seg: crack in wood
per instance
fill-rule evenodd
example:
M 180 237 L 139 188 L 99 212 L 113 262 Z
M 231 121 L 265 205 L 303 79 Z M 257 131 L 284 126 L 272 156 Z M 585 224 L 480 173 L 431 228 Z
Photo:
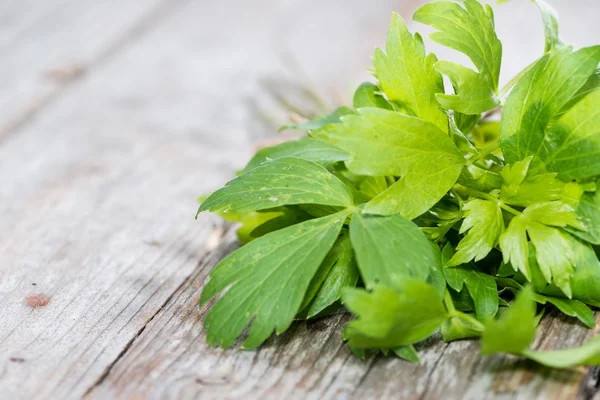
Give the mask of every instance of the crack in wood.
M 579 391 L 577 397 L 583 400 L 593 400 L 600 391 L 600 367 L 591 367 L 585 376 L 580 386 Z
M 203 255 L 197 264 L 197 266 L 172 292 L 165 300 L 161 306 L 150 316 L 131 339 L 127 343 L 121 351 L 105 368 L 103 372 L 98 378 L 84 393 L 82 397 L 84 398 L 90 395 L 96 387 L 100 386 L 108 377 L 115 366 L 128 352 L 131 349 L 135 342 L 142 334 L 146 328 L 167 306 L 173 299 L 176 294 L 193 280 L 199 268 L 202 268 L 204 261 L 212 256 L 214 252 L 216 252 L 220 249 L 216 248 L 211 251 Z M 214 226 L 213 231 L 209 235 L 216 233 L 219 234 L 221 239 L 228 235 L 233 228 L 230 223 L 224 222 Z

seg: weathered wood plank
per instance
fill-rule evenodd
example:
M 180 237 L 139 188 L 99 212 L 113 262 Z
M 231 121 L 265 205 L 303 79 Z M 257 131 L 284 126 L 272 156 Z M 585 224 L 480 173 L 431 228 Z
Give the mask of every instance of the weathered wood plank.
M 283 42 L 304 57 L 316 49 L 321 55 L 320 59 L 301 60 L 318 82 L 347 83 L 360 76 L 371 52 L 373 37 L 346 34 L 364 18 L 366 30 L 387 25 L 391 1 L 381 10 L 368 12 L 368 6 L 359 0 L 322 7 L 320 27 L 312 28 L 316 36 L 334 35 L 340 47 L 364 49 L 339 55 L 334 62 L 326 56 L 329 43 L 315 44 L 302 38 L 307 26 L 318 21 L 306 20 L 311 6 L 299 1 L 283 3 L 265 0 L 249 4 L 231 0 L 217 3 L 191 2 L 177 8 L 139 41 L 130 42 L 127 50 L 107 59 L 47 105 L 29 124 L 0 143 L 0 307 L 3 311 L 0 326 L 0 398 L 78 398 L 100 380 L 174 294 L 187 279 L 219 234 L 220 221 L 206 214 L 194 222 L 195 197 L 218 186 L 242 164 L 250 152 L 249 143 L 262 134 L 251 104 L 258 102 L 261 78 L 285 79 L 287 71 L 273 37 L 275 32 L 290 34 Z M 324 22 L 337 20 L 335 33 Z
M 209 252 L 222 235 L 222 226 L 215 217 L 203 216 L 198 223 L 191 220 L 196 195 L 220 185 L 245 161 L 251 143 L 265 135 L 254 114 L 256 103 L 269 102 L 260 96 L 262 78 L 285 79 L 287 74 L 280 55 L 290 50 L 315 83 L 342 88 L 363 77 L 373 43 L 382 44 L 393 1 L 373 6 L 360 1 L 243 2 L 228 0 L 216 3 L 193 2 L 176 11 L 143 38 L 100 65 L 41 112 L 33 122 L 0 145 L 0 306 L 3 311 L 0 333 L 0 398 L 77 398 L 87 393 L 88 397 L 179 398 L 277 398 L 452 397 L 478 398 L 549 397 L 589 397 L 595 394 L 596 372 L 583 368 L 575 372 L 529 371 L 507 357 L 479 358 L 477 343 L 463 342 L 446 345 L 434 339 L 421 346 L 422 366 L 384 357 L 362 361 L 352 357 L 340 340 L 340 330 L 349 317 L 345 315 L 296 325 L 281 337 L 273 338 L 257 352 L 212 349 L 206 345 L 201 322 L 203 314 L 195 306 L 203 282 L 210 268 L 237 244 L 231 231 L 215 252 Z M 521 48 L 520 68 L 541 49 L 541 36 L 528 36 L 531 14 L 521 15 L 516 1 L 510 11 L 498 12 L 499 26 L 514 20 L 523 22 L 509 32 Z M 568 320 L 547 320 L 540 346 L 577 344 L 593 334 Z M 563 32 L 580 32 L 574 20 Z M 581 0 L 568 7 L 597 7 Z M 598 28 L 585 21 L 586 35 Z
M 363 361 L 353 357 L 341 341 L 341 329 L 349 319 L 348 314 L 306 322 L 298 322 L 284 335 L 270 339 L 259 351 L 246 351 L 236 348 L 224 350 L 208 347 L 201 324 L 205 309 L 201 314 L 196 306 L 203 282 L 211 268 L 238 244 L 231 231 L 219 248 L 203 260 L 201 265 L 150 323 L 128 351 L 113 367 L 106 378 L 88 393 L 91 399 L 111 398 L 182 399 L 205 398 L 304 398 L 325 399 L 332 398 L 475 399 L 519 399 L 574 398 L 580 393 L 591 369 L 585 368 L 565 371 L 546 369 L 510 356 L 480 357 L 477 342 L 466 341 L 445 344 L 437 336 L 419 346 L 422 365 L 413 365 L 394 357 L 378 357 Z M 576 324 L 572 319 L 550 317 L 543 321 L 535 346 L 539 348 L 575 346 L 596 334 Z
M 575 398 L 595 393 L 594 370 L 583 368 L 572 371 L 553 371 L 505 356 L 479 357 L 479 344 L 472 342 L 458 342 L 446 345 L 437 338 L 430 340 L 421 346 L 422 365 L 416 366 L 394 358 L 383 357 L 362 361 L 353 357 L 340 340 L 340 331 L 349 316 L 342 315 L 312 322 L 299 322 L 283 335 L 272 339 L 257 352 L 248 352 L 237 349 L 221 350 L 207 347 L 201 327 L 202 315 L 195 307 L 203 281 L 211 267 L 236 244 L 230 235 L 216 253 L 205 262 L 157 315 L 103 380 L 88 393 L 90 398 L 122 397 L 145 398 L 361 398 L 470 398 Z M 505 37 L 505 49 L 509 57 L 513 54 L 516 62 L 509 62 L 504 74 L 506 80 L 538 55 L 543 42 L 542 34 L 522 36 L 533 27 L 541 28 L 536 11 L 529 3 L 498 11 L 498 24 Z M 575 346 L 590 338 L 595 332 L 583 328 L 569 319 L 549 318 L 543 321 L 542 334 L 536 344 L 539 348 Z M 579 32 L 572 21 L 563 30 L 567 35 Z M 455 54 L 442 51 L 449 58 L 456 58 Z
M 160 0 L 92 1 L 57 0 L 33 1 L 7 0 L 0 5 L 0 100 L 0 139 L 9 135 L 30 119 L 67 86 L 129 43 L 132 38 L 142 33 L 153 25 L 155 20 L 167 14 L 177 3 Z

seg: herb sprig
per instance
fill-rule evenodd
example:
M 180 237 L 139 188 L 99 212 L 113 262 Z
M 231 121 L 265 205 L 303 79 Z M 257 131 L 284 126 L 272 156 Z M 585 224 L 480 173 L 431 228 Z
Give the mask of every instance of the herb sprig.
M 503 88 L 498 87 L 503 47 L 496 34 L 493 9 L 474 0 L 445 0 L 423 5 L 413 18 L 436 29 L 430 39 L 470 57 L 475 69 L 437 58 L 426 51 L 421 36 L 410 33 L 400 15 L 392 16 L 385 50 L 377 49 L 373 58 L 377 83 L 362 83 L 355 93 L 353 108 L 342 107 L 309 123 L 284 127 L 307 130 L 307 137 L 260 150 L 239 176 L 201 202 L 198 212 L 211 211 L 242 224 L 240 239 L 247 244 L 223 260 L 212 272 L 200 298 L 201 305 L 219 296 L 204 320 L 208 344 L 229 347 L 247 330 L 243 348 L 256 348 L 274 333 L 283 333 L 295 319 L 317 318 L 333 313 L 344 306 L 357 317 L 344 328 L 344 339 L 356 355 L 363 356 L 369 351 L 392 352 L 412 362 L 419 362 L 413 345 L 440 331 L 444 341 L 480 337 L 483 354 L 503 352 L 525 357 L 548 366 L 561 368 L 579 364 L 600 365 L 600 337 L 576 349 L 541 352 L 529 349 L 545 307 L 554 307 L 591 328 L 596 323 L 590 307 L 600 307 L 600 262 L 597 255 L 600 238 L 600 114 L 600 45 L 575 50 L 559 39 L 556 12 L 542 0 L 535 0 L 542 14 L 546 38 L 545 53 Z M 444 89 L 443 75 L 452 83 L 452 90 Z M 502 109 L 500 122 L 492 118 L 497 109 Z

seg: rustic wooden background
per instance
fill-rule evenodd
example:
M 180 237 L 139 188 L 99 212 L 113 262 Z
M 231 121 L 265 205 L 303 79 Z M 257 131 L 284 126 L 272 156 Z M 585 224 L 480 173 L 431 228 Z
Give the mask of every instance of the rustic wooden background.
M 126 399 L 201 398 L 408 398 L 593 398 L 600 384 L 600 370 L 585 368 L 558 372 L 500 356 L 480 358 L 477 343 L 429 341 L 420 346 L 423 364 L 417 366 L 392 358 L 380 357 L 362 361 L 352 357 L 339 338 L 346 315 L 295 324 L 289 332 L 271 340 L 258 351 L 220 350 L 206 346 L 197 299 L 208 270 L 237 246 L 233 230 L 213 215 L 203 215 L 194 222 L 197 195 L 211 191 L 233 176 L 256 144 L 275 136 L 274 127 L 287 116 L 280 99 L 298 96 L 299 88 L 310 84 L 333 104 L 349 98 L 352 86 L 369 77 L 365 71 L 375 45 L 382 45 L 391 11 L 395 10 L 408 18 L 421 1 L 383 0 L 219 0 L 2 0 L 0 10 L 0 399 L 122 398 Z M 515 0 L 497 8 L 497 25 L 505 46 L 504 81 L 539 55 L 544 47 L 537 9 L 529 1 Z M 563 38 L 579 46 L 600 42 L 600 2 L 593 0 L 554 1 L 561 14 Z M 556 348 L 576 345 L 595 335 L 569 318 L 545 318 L 537 348 Z M 457 58 L 451 51 L 440 50 L 440 58 Z

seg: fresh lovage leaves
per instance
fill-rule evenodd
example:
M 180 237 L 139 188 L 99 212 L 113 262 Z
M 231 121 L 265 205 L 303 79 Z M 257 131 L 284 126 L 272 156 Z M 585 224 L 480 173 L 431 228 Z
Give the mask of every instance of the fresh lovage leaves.
M 431 40 L 461 52 L 468 56 L 479 71 L 476 72 L 469 68 L 453 62 L 445 61 L 439 61 L 435 66 L 435 70 L 449 77 L 455 89 L 455 94 L 436 93 L 436 97 L 443 108 L 464 114 L 476 115 L 489 110 L 500 104 L 500 100 L 497 96 L 502 54 L 502 45 L 495 32 L 494 14 L 490 6 L 483 7 L 477 0 L 462 0 L 458 2 L 446 1 L 429 3 L 418 9 L 414 16 L 414 20 L 431 26 L 439 31 L 430 35 Z
M 342 337 L 354 354 L 362 358 L 375 353 L 394 354 L 411 362 L 419 362 L 418 343 L 440 331 L 443 340 L 480 339 L 482 354 L 502 352 L 527 358 L 544 365 L 562 369 L 575 365 L 600 365 L 600 342 L 597 337 L 578 348 L 548 351 L 530 350 L 541 318 L 550 307 L 593 329 L 596 321 L 591 307 L 600 307 L 600 104 L 600 45 L 576 50 L 558 36 L 558 15 L 544 0 L 534 0 L 542 13 L 546 42 L 539 59 L 515 76 L 504 88 L 499 85 L 503 46 L 496 32 L 493 9 L 475 0 L 441 0 L 420 7 L 413 19 L 434 28 L 431 40 L 466 55 L 473 66 L 438 60 L 398 14 L 393 14 L 384 50 L 377 49 L 373 58 L 375 82 L 366 82 L 357 87 L 350 107 L 343 106 L 313 121 L 283 127 L 307 131 L 303 138 L 260 149 L 236 178 L 200 201 L 199 212 L 210 211 L 242 226 L 237 233 L 244 245 L 227 257 L 210 273 L 199 302 L 208 309 L 204 322 L 208 344 L 228 347 L 243 337 L 243 348 L 254 348 L 290 327 L 293 321 L 322 317 L 346 310 L 356 317 L 345 326 Z M 443 74 L 452 82 L 452 88 L 444 88 Z

